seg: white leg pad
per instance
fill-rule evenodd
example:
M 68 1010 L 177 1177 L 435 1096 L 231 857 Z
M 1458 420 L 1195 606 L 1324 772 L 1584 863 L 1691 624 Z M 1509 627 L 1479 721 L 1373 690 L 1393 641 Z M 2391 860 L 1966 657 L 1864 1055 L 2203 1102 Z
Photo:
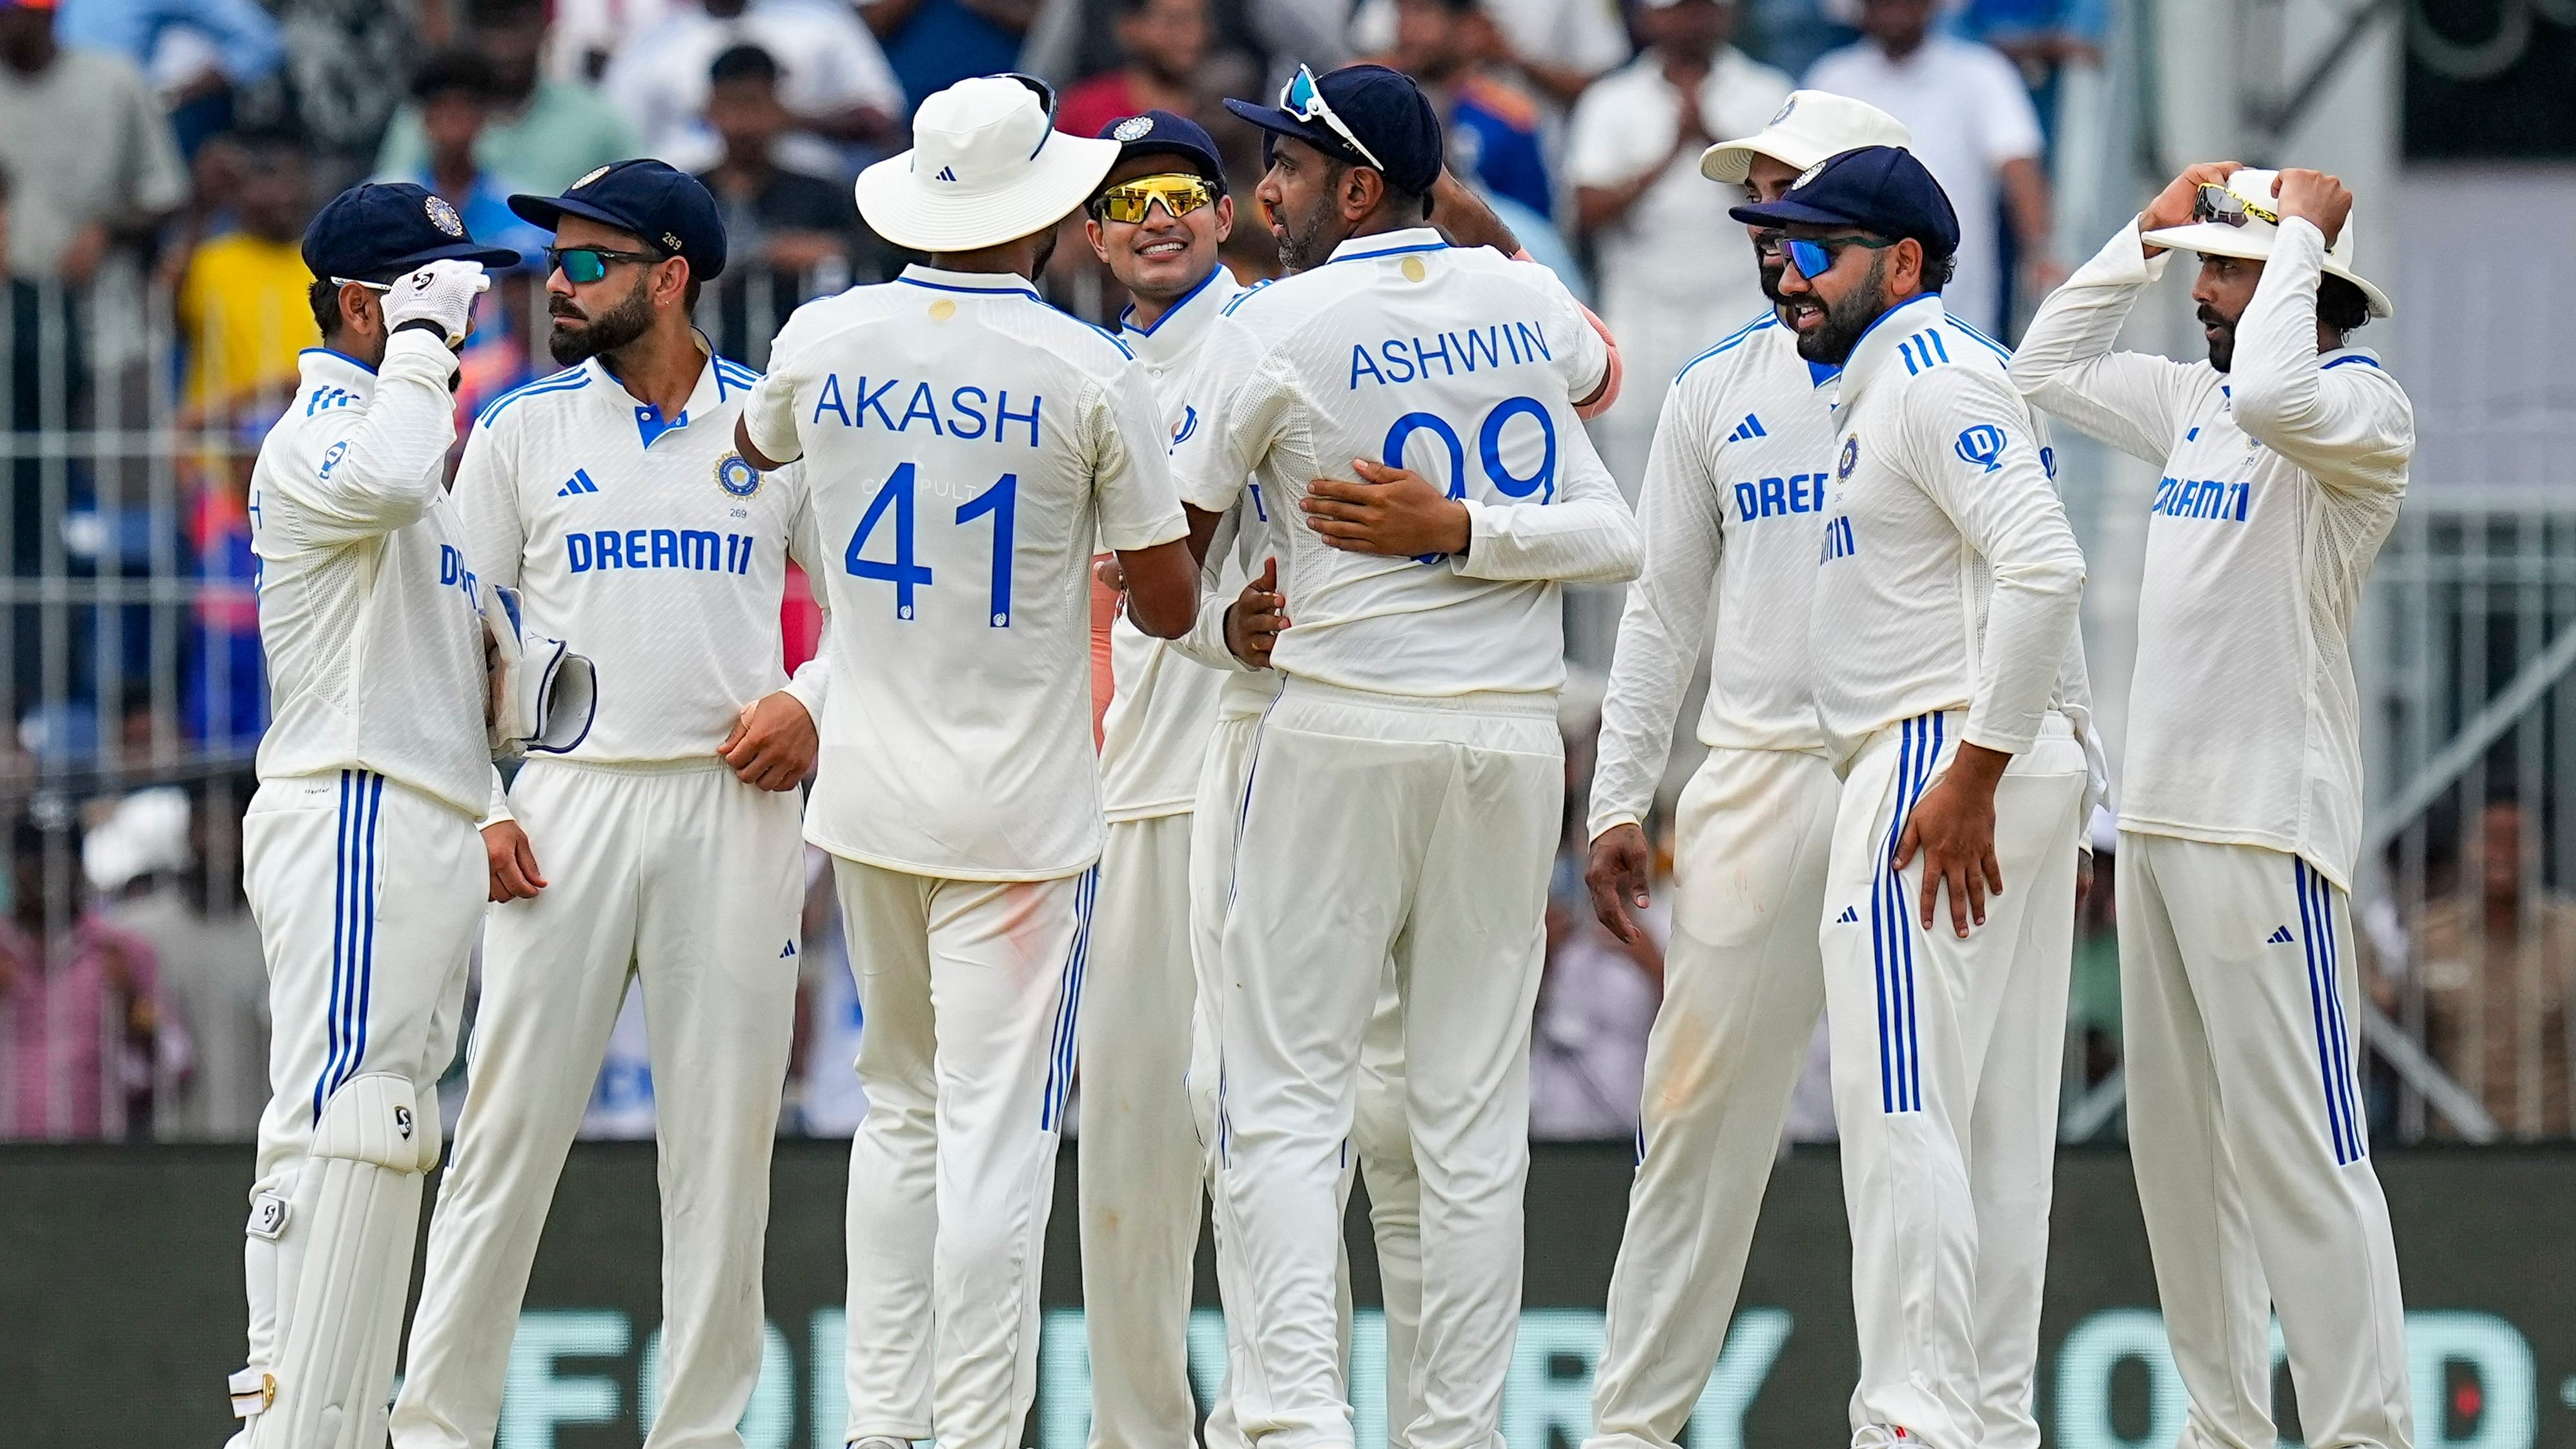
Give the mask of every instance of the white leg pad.
M 302 1264 L 275 1363 L 269 1407 L 250 1421 L 249 1449 L 378 1449 L 385 1443 L 388 1402 L 424 1182 L 424 1139 L 435 1135 L 434 1119 L 425 1124 L 408 1080 L 368 1074 L 348 1081 L 325 1104 L 290 1212 L 302 1243 Z

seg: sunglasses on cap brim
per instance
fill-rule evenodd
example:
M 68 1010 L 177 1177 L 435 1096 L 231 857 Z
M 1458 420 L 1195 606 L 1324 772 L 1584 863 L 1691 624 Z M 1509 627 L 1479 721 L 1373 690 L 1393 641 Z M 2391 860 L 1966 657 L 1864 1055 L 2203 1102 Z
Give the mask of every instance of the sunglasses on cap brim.
M 1279 107 L 1297 120 L 1309 124 L 1320 123 L 1351 148 L 1371 167 L 1383 173 L 1388 168 L 1332 108 L 1322 94 L 1310 67 L 1302 65 L 1281 92 Z
M 2280 219 L 2276 211 L 2246 199 L 2223 185 L 2203 182 L 2196 192 L 2192 215 L 2194 221 L 2243 228 L 2250 217 L 2277 226 Z

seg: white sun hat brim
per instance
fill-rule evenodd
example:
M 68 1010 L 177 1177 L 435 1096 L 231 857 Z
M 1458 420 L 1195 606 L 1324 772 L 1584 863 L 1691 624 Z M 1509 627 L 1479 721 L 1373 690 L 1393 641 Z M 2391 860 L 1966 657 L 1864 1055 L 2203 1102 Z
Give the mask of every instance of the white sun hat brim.
M 2208 221 L 2142 232 L 2140 240 L 2147 245 L 2180 251 L 2261 261 L 2269 259 L 2278 228 L 2257 221 L 2241 228 Z M 2322 271 L 2350 282 L 2363 293 L 2370 315 L 2381 319 L 2394 316 L 2393 302 L 2384 291 L 2329 253 L 2323 261 Z
M 1750 136 L 1717 142 L 1704 150 L 1698 164 L 1703 177 L 1724 184 L 1742 184 L 1747 180 L 1754 155 L 1766 156 L 1801 172 L 1841 152 L 1866 146 L 1911 146 L 1912 135 L 1899 119 L 1856 99 L 1819 91 L 1801 90 L 1793 92 L 1761 131 Z
M 1122 145 L 1114 139 L 1089 138 L 1058 132 L 1050 134 L 1031 163 L 1000 184 L 985 186 L 939 181 L 915 173 L 916 151 L 908 151 L 867 167 L 854 182 L 857 210 L 876 233 L 897 246 L 923 252 L 959 252 L 999 245 L 1049 228 L 1089 200 L 1120 156 Z

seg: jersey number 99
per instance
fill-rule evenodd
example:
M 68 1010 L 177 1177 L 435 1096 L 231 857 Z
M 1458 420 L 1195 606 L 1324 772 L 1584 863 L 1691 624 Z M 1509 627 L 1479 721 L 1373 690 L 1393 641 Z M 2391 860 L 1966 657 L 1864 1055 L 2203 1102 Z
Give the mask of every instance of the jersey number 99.
M 893 471 L 865 512 L 846 546 L 844 568 L 853 577 L 890 581 L 895 587 L 896 618 L 908 621 L 916 618 L 916 589 L 933 584 L 933 569 L 916 561 L 915 540 L 916 464 L 907 461 Z M 988 610 L 990 627 L 1005 628 L 1010 626 L 1013 549 L 1017 474 L 1005 473 L 987 490 L 955 509 L 953 522 L 961 527 L 990 514 L 994 531 Z M 870 537 L 890 510 L 893 514 L 893 559 L 882 563 L 861 555 Z
M 1513 499 L 1539 494 L 1541 503 L 1552 503 L 1558 451 L 1557 436 L 1548 410 L 1534 398 L 1519 396 L 1502 401 L 1489 410 L 1477 431 L 1479 460 L 1487 480 L 1498 493 Z M 1403 467 L 1403 448 L 1416 431 L 1430 432 L 1444 447 L 1448 460 L 1448 498 L 1464 499 L 1466 486 L 1466 454 L 1460 434 L 1443 417 L 1427 412 L 1409 412 L 1392 423 L 1382 448 L 1382 460 L 1390 467 Z M 1512 475 L 1502 457 L 1503 430 L 1515 417 L 1533 418 L 1539 428 L 1544 451 L 1536 469 L 1527 476 Z M 1416 556 L 1419 563 L 1434 564 L 1442 561 L 1439 555 Z

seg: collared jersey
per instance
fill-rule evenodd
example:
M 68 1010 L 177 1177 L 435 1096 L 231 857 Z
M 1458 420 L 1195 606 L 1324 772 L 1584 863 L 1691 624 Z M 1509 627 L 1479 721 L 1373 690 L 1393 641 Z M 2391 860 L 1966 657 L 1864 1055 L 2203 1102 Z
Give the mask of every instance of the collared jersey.
M 1112 699 L 1104 715 L 1100 762 L 1104 810 L 1111 822 L 1191 811 L 1223 676 L 1177 652 L 1172 643 L 1137 630 L 1121 610 L 1111 624 Z M 1147 328 L 1122 317 L 1121 336 L 1148 375 L 1175 450 L 1202 424 L 1206 402 L 1200 391 L 1200 349 L 1220 311 L 1245 289 L 1221 266 Z M 1213 591 L 1226 603 L 1241 588 L 1241 571 L 1218 569 Z M 1221 564 L 1228 555 L 1211 548 L 1210 562 Z
M 2000 345 L 1946 315 L 1938 295 L 1926 295 L 1888 311 L 1856 343 L 1842 376 L 1835 475 L 1819 547 L 1811 617 L 1819 719 L 1832 757 L 1845 761 L 1876 731 L 1925 712 L 1965 708 L 1964 741 L 2011 754 L 2029 748 L 2074 656 L 2084 563 L 2051 480 L 2052 461 L 2036 422 L 2004 371 L 2010 356 Z
M 565 640 L 595 662 L 601 684 L 595 721 L 562 755 L 593 762 L 646 762 L 709 757 L 721 746 L 743 707 L 785 685 L 779 614 L 790 555 L 818 575 L 821 567 L 799 467 L 757 472 L 736 451 L 733 426 L 759 376 L 743 364 L 709 355 L 686 405 L 673 417 L 634 397 L 597 357 L 501 396 L 485 408 L 466 445 L 453 496 L 468 552 L 488 580 L 519 589 L 527 633 Z M 804 703 L 820 717 L 819 666 L 808 663 Z
M 1807 362 L 1797 351 L 1795 334 L 1768 311 L 1687 365 L 1668 390 L 1638 502 L 1646 555 L 1638 580 L 1628 591 L 1603 709 L 1588 833 L 1643 820 L 1662 775 L 1675 719 L 1707 632 L 1710 682 L 1696 737 L 1711 748 L 1822 751 L 1807 627 L 1835 451 L 1834 368 Z
M 1150 380 L 1117 339 L 1046 304 L 1025 279 L 911 267 L 898 279 L 806 303 L 788 321 L 746 412 L 755 447 L 771 460 L 801 460 L 827 559 L 822 575 L 832 619 L 823 650 L 837 681 L 824 706 L 819 776 L 807 813 L 808 839 L 834 854 L 892 869 L 962 879 L 1051 879 L 1083 870 L 1099 855 L 1102 817 L 1089 707 L 1089 562 L 1095 537 L 1112 550 L 1139 550 L 1186 536 Z
M 1426 227 L 1347 240 L 1327 263 L 1236 299 L 1204 343 L 1217 401 L 1198 437 L 1176 453 L 1184 499 L 1214 512 L 1230 507 L 1253 485 L 1271 518 L 1296 520 L 1313 479 L 1352 476 L 1355 457 L 1399 462 L 1466 503 L 1472 522 L 1467 552 L 1428 560 L 1337 551 L 1304 525 L 1285 526 L 1279 577 L 1292 621 L 1272 655 L 1280 671 L 1344 687 L 1415 696 L 1556 689 L 1564 679 L 1560 583 L 1633 578 L 1641 548 L 1635 522 L 1572 408 L 1598 389 L 1608 369 L 1607 347 L 1554 275 L 1487 249 L 1453 249 Z
M 424 332 L 395 333 L 378 371 L 323 348 L 301 354 L 297 393 L 257 455 L 249 495 L 262 642 L 268 658 L 273 718 L 258 748 L 257 771 L 262 779 L 290 778 L 337 769 L 372 769 L 480 818 L 490 780 L 483 629 L 472 573 L 445 489 L 445 455 L 455 436 L 448 382 L 456 359 Z
M 2350 623 L 2366 578 L 2400 508 L 2415 440 L 2410 401 L 2368 349 L 2315 350 L 2315 296 L 2324 242 L 2310 222 L 2286 221 L 2236 333 L 2232 372 L 2110 349 L 2136 297 L 2163 272 L 2167 257 L 2146 258 L 2134 221 L 2042 306 L 2012 370 L 2032 400 L 2126 452 L 2162 466 L 2147 532 L 2120 819 L 2122 829 L 2293 852 L 2349 890 L 2361 851 L 2363 791 L 2359 696 L 2350 661 Z

